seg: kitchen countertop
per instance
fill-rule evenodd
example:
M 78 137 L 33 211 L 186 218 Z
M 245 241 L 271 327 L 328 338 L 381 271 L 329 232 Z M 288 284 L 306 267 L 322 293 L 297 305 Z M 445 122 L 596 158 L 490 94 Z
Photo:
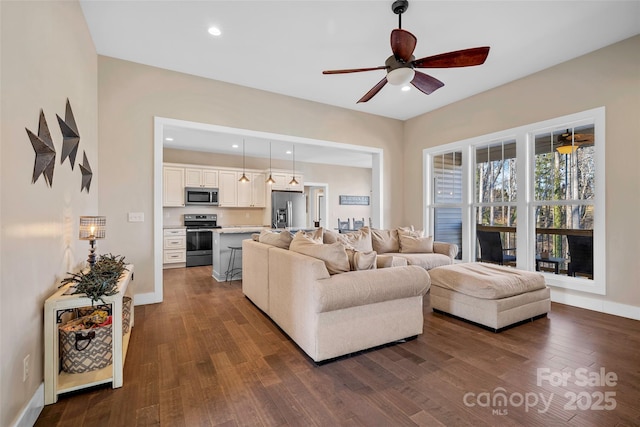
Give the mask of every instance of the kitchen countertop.
M 265 229 L 268 229 L 268 227 L 260 226 L 240 226 L 224 227 L 220 228 L 210 230 L 216 233 L 223 234 L 231 234 L 252 233 L 258 233 Z
M 186 229 L 186 227 L 182 225 L 165 225 L 164 224 L 163 229 Z

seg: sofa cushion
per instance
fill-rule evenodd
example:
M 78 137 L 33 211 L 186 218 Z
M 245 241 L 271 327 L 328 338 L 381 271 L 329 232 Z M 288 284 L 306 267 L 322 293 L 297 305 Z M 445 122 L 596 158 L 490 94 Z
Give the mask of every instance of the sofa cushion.
M 432 254 L 423 254 L 401 253 L 395 253 L 394 256 L 399 257 L 406 259 L 408 265 L 414 265 L 419 266 L 427 270 L 437 267 L 452 264 L 452 259 L 446 255 L 434 253 Z
M 307 235 L 302 231 L 298 231 L 293 238 L 289 247 L 289 250 L 313 257 L 324 261 L 326 266 L 327 270 L 331 275 L 350 271 L 349 259 L 345 247 L 342 243 L 338 242 L 330 244 L 324 244 L 315 240 Z
M 290 244 L 292 240 L 291 232 L 285 231 L 280 232 L 276 232 L 269 230 L 262 230 L 258 238 L 259 243 L 264 243 L 284 249 L 289 249 Z
M 324 243 L 333 243 L 337 241 L 343 243 L 348 248 L 352 248 L 358 251 L 367 252 L 373 251 L 371 231 L 369 227 L 366 226 L 356 231 L 345 233 L 338 233 L 328 230 L 325 231 L 323 239 Z
M 332 276 L 319 282 L 322 286 L 313 286 L 314 295 L 313 302 L 314 307 L 309 307 L 316 313 L 326 312 L 394 300 L 424 295 L 429 290 L 431 281 L 428 273 L 423 269 L 411 266 L 364 271 L 349 272 Z
M 305 235 L 313 240 L 317 243 L 323 243 L 323 237 L 324 231 L 322 227 L 320 227 L 316 229 L 317 230 L 304 232 Z
M 392 267 L 407 266 L 408 264 L 406 259 L 401 257 L 396 256 L 389 254 L 382 254 L 377 256 L 377 268 L 387 268 Z
M 434 240 L 432 236 L 426 237 L 419 237 L 415 236 L 415 232 L 406 232 L 398 229 L 399 244 L 400 248 L 399 253 L 433 253 L 433 240 Z
M 400 247 L 399 246 L 398 233 L 396 229 L 389 230 L 385 229 L 371 229 L 372 246 L 373 250 L 380 254 L 386 253 L 390 252 L 395 253 L 399 252 Z
M 420 237 L 425 237 L 424 232 L 424 231 L 419 229 L 415 229 L 413 225 L 406 227 L 398 227 L 397 230 L 399 234 L 401 233 L 407 236 Z
M 367 270 L 376 269 L 377 267 L 377 253 L 374 251 L 364 252 L 355 250 L 350 248 L 346 248 L 346 250 L 348 257 L 351 271 Z
M 328 244 L 334 243 L 340 241 L 341 237 L 341 233 L 332 230 L 326 229 L 324 229 L 323 238 L 323 243 Z
M 463 263 L 440 267 L 429 272 L 434 285 L 480 299 L 501 299 L 546 288 L 545 280 L 542 274 L 494 264 L 475 263 Z

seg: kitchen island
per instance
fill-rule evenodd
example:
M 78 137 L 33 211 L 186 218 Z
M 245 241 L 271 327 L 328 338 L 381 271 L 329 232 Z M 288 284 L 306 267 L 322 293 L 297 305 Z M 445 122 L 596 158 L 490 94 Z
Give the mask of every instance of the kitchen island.
M 212 229 L 212 259 L 213 263 L 212 268 L 212 277 L 219 282 L 224 282 L 226 278 L 225 273 L 227 271 L 231 254 L 230 246 L 237 247 L 242 247 L 242 241 L 246 239 L 251 239 L 252 233 L 259 233 L 264 229 L 269 227 L 251 226 L 238 226 L 236 227 L 225 227 L 217 229 Z M 242 268 L 242 253 L 240 250 L 236 255 L 234 266 L 231 268 Z M 233 279 L 241 279 L 241 274 L 236 274 Z

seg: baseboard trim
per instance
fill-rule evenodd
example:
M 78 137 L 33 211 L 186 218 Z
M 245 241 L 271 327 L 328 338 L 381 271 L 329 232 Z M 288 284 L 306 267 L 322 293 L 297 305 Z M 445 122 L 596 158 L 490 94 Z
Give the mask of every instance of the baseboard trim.
M 586 309 L 636 320 L 640 320 L 640 307 L 594 298 L 569 294 L 551 288 L 551 301 L 573 306 Z
M 39 386 L 27 405 L 20 414 L 12 425 L 12 427 L 32 427 L 36 422 L 44 407 L 44 383 L 42 382 Z
M 149 293 L 139 294 L 135 294 L 134 299 L 134 306 L 152 304 L 154 304 L 162 302 L 162 297 L 157 295 L 154 291 Z

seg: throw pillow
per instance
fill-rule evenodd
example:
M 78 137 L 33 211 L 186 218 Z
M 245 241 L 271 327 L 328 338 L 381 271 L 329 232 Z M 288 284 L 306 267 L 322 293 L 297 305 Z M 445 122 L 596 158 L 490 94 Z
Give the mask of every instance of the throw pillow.
M 379 254 L 388 253 L 395 253 L 399 252 L 399 246 L 398 233 L 396 229 L 391 230 L 381 229 L 371 229 L 372 246 L 373 250 Z
M 351 247 L 358 251 L 365 252 L 372 252 L 373 250 L 371 229 L 367 226 L 365 226 L 356 231 L 340 234 L 339 235 L 339 241 L 342 241 L 347 247 Z
M 425 237 L 424 234 L 423 230 L 418 230 L 414 229 L 413 225 L 406 227 L 398 227 L 397 231 L 398 231 L 399 235 L 401 233 L 405 235 L 416 237 Z
M 402 253 L 433 253 L 433 236 L 425 237 L 420 237 L 404 232 L 399 231 L 400 251 Z
M 259 242 L 275 246 L 284 249 L 289 249 L 290 244 L 292 240 L 291 232 L 285 231 L 280 232 L 276 232 L 269 230 L 262 230 L 259 236 Z
M 323 229 L 324 228 L 320 227 L 313 231 L 305 232 L 304 233 L 304 234 L 312 239 L 316 242 L 319 243 L 323 243 Z
M 347 254 L 349 259 L 350 269 L 352 271 L 366 270 L 377 269 L 377 254 L 375 251 L 363 252 L 352 249 L 346 249 Z
M 350 271 L 349 260 L 344 246 L 339 241 L 331 244 L 324 244 L 315 240 L 308 236 L 302 231 L 298 231 L 292 240 L 289 249 L 293 251 L 319 259 L 325 262 L 326 267 L 330 275 Z
M 340 237 L 340 233 L 337 232 L 332 230 L 326 229 L 325 229 L 323 233 L 323 243 L 328 244 L 337 242 Z

